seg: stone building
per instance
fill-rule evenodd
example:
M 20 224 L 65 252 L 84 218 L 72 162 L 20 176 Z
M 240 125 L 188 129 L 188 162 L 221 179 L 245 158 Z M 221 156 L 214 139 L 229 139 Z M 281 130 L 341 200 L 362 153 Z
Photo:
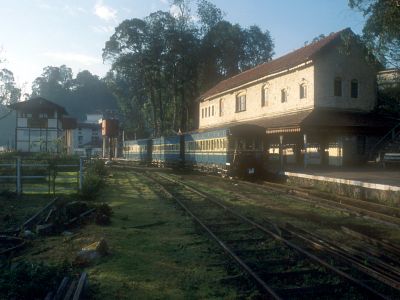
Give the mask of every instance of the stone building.
M 365 48 L 350 29 L 345 29 L 274 60 L 265 63 L 220 82 L 200 97 L 199 112 L 199 128 L 203 129 L 219 127 L 237 123 L 257 124 L 266 128 L 267 138 L 269 147 L 268 151 L 270 160 L 278 160 L 281 152 L 286 162 L 306 166 L 311 164 L 339 166 L 355 164 L 366 160 L 369 148 L 392 126 L 391 122 L 373 113 L 376 103 L 376 78 L 379 65 L 366 56 Z

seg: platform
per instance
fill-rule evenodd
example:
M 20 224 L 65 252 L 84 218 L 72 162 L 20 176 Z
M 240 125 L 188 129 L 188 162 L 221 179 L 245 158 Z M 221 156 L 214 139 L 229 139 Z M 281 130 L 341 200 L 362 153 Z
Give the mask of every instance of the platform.
M 396 169 L 390 169 L 363 167 L 364 168 L 332 169 L 288 169 L 284 174 L 289 177 L 289 180 L 298 183 L 315 186 L 315 183 L 322 185 L 331 192 L 335 192 L 349 196 L 353 196 L 363 198 L 389 198 L 398 197 L 400 194 L 400 170 Z M 388 192 L 390 195 L 381 194 L 380 192 Z M 379 197 L 377 197 L 376 192 L 380 193 Z M 364 191 L 360 194 L 360 188 Z M 346 188 L 344 189 L 345 185 L 351 189 Z

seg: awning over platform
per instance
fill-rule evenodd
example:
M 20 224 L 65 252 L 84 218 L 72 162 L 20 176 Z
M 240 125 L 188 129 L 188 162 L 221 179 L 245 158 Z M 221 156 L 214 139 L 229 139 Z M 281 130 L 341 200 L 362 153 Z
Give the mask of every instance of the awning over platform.
M 381 131 L 387 130 L 394 126 L 398 121 L 373 113 L 368 113 L 344 111 L 325 109 L 315 109 L 313 110 L 302 111 L 294 114 L 287 115 L 271 118 L 266 118 L 255 120 L 250 123 L 265 127 L 267 134 L 290 133 L 305 131 L 312 132 L 329 132 L 333 130 L 350 130 L 354 131 L 361 130 L 368 130 Z
M 368 113 L 318 108 L 320 109 L 311 109 L 290 114 L 283 115 L 275 117 L 265 117 L 252 120 L 248 120 L 241 122 L 233 122 L 214 127 L 210 127 L 199 129 L 198 132 L 206 131 L 215 129 L 222 128 L 244 124 L 256 125 L 265 128 L 267 134 L 293 133 L 306 132 L 328 133 L 333 132 L 367 132 L 371 133 L 376 132 L 381 133 L 387 131 L 400 121 L 373 113 Z

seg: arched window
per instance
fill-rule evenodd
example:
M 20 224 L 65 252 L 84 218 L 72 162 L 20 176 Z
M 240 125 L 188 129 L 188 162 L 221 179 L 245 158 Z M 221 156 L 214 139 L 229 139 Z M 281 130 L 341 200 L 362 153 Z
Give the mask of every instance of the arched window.
M 356 79 L 352 79 L 351 82 L 351 98 L 358 98 L 358 80 Z
M 286 89 L 282 89 L 281 92 L 281 103 L 286 103 L 287 101 L 287 91 Z
M 219 102 L 219 116 L 223 116 L 224 114 L 224 99 L 220 99 Z
M 241 94 L 236 96 L 236 112 L 241 112 L 246 110 L 246 96 L 245 94 Z
M 336 77 L 334 80 L 334 96 L 340 96 L 338 97 L 342 96 L 342 79 L 340 77 Z
M 269 106 L 268 105 L 269 95 L 269 91 L 268 86 L 263 86 L 261 93 L 261 107 Z
M 300 99 L 308 98 L 307 97 L 307 87 L 306 83 L 302 83 L 301 85 L 300 83 Z

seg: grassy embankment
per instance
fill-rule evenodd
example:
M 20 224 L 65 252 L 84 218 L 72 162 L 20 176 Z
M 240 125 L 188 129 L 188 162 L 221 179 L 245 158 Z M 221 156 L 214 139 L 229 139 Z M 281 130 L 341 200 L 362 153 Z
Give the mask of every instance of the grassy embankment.
M 49 237 L 34 241 L 32 248 L 21 258 L 36 261 L 59 262 L 65 259 L 72 261 L 76 253 L 84 246 L 104 237 L 109 246 L 111 254 L 92 266 L 86 268 L 95 299 L 236 299 L 237 290 L 221 283 L 217 280 L 228 276 L 224 267 L 219 265 L 223 258 L 205 236 L 197 234 L 192 221 L 178 210 L 171 201 L 163 199 L 148 188 L 151 184 L 142 177 L 128 172 L 116 171 L 107 180 L 107 185 L 98 201 L 107 203 L 114 209 L 111 226 L 87 225 L 71 238 L 66 238 L 61 236 Z

